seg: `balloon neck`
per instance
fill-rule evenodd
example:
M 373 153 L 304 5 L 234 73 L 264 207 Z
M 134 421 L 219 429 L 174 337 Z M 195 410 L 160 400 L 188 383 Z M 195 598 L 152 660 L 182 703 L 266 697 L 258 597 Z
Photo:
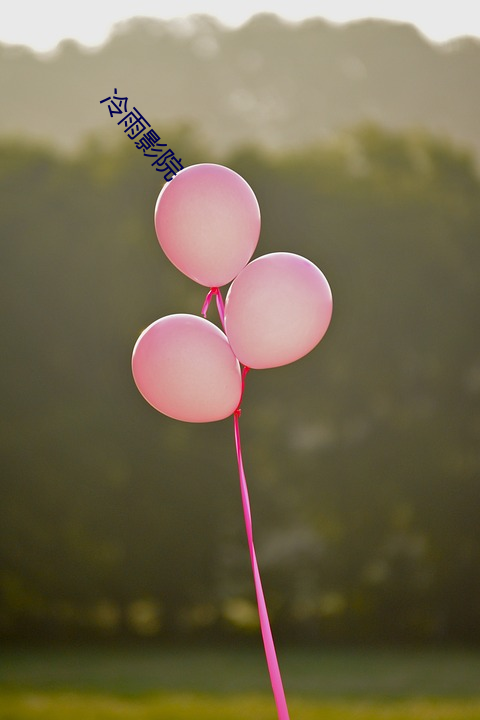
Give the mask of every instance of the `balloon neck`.
M 201 313 L 205 319 L 211 301 L 214 296 L 216 297 L 216 301 L 218 313 L 221 321 L 222 326 L 225 332 L 225 324 L 224 320 L 225 314 L 225 308 L 221 292 L 218 287 L 211 287 L 205 299 L 202 309 Z
M 201 312 L 202 316 L 206 319 L 207 312 L 212 299 L 215 295 L 216 299 L 218 313 L 223 327 L 225 331 L 225 308 L 222 295 L 220 289 L 217 287 L 211 287 L 206 296 Z M 242 382 L 240 399 L 237 407 L 233 415 L 238 419 L 241 414 L 241 404 L 245 388 L 245 380 L 246 376 L 251 369 L 247 366 L 243 366 L 242 371 L 242 376 L 241 378 Z
M 218 288 L 216 287 L 212 287 L 207 294 L 201 311 L 202 316 L 205 318 L 211 301 L 213 297 L 213 296 L 218 294 Z

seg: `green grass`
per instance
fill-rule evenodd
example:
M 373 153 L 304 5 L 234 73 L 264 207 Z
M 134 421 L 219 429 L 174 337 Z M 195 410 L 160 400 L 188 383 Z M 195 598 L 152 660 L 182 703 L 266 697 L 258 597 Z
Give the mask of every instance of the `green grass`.
M 82 647 L 65 649 L 4 649 L 0 651 L 0 720 L 188 720 L 276 720 L 277 716 L 261 649 L 234 648 L 222 649 L 203 648 L 95 649 Z M 291 649 L 279 650 L 280 660 L 291 720 L 480 720 L 480 652 L 467 651 L 361 650 Z
M 250 695 L 220 697 L 204 695 L 176 694 L 128 698 L 111 695 L 96 695 L 73 693 L 41 693 L 7 693 L 0 696 L 0 717 L 4 720 L 203 720 L 276 720 L 277 716 L 271 697 Z M 351 700 L 326 701 L 304 700 L 293 697 L 289 703 L 290 720 L 480 720 L 480 700 L 438 700 L 384 701 Z

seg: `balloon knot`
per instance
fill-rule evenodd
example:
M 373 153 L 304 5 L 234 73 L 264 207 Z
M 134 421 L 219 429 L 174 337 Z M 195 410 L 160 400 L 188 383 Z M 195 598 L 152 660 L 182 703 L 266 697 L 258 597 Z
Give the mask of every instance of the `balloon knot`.
M 240 407 L 238 407 L 234 412 L 234 414 L 237 418 L 241 416 L 241 412 L 242 412 Z

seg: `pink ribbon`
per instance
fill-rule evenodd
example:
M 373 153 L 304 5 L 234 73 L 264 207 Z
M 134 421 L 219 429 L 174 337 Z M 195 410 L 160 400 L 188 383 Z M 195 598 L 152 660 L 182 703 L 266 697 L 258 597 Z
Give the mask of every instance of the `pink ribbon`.
M 251 514 L 247 483 L 243 466 L 239 422 L 240 409 L 236 409 L 234 416 L 235 442 L 239 472 L 241 493 L 245 522 L 248 543 L 254 580 L 262 636 L 270 679 L 278 714 L 279 720 L 289 720 L 289 716 L 272 634 L 254 546 Z M 244 368 L 244 373 L 248 371 L 248 368 Z
M 222 326 L 225 331 L 224 319 L 225 311 L 223 299 L 220 290 L 216 287 L 212 287 L 207 294 L 201 312 L 202 315 L 205 319 L 211 300 L 215 294 L 216 298 L 217 307 Z
M 240 432 L 239 418 L 241 414 L 241 403 L 245 386 L 245 378 L 250 369 L 245 366 L 242 371 L 242 391 L 239 404 L 234 413 L 234 430 L 236 451 L 240 482 L 240 486 L 244 517 L 248 544 L 254 580 L 261 631 L 269 674 L 279 720 L 289 720 L 289 715 L 274 643 L 270 623 L 254 546 L 252 520 L 248 489 L 243 463 Z M 224 328 L 224 305 L 222 295 L 218 288 L 211 288 L 205 300 L 201 313 L 205 318 L 212 296 L 216 294 L 217 306 L 222 325 Z

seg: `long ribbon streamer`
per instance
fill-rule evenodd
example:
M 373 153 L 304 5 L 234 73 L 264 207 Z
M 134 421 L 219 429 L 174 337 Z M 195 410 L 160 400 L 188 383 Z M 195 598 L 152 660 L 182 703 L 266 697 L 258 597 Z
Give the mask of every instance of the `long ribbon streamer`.
M 254 545 L 252 519 L 248 489 L 243 462 L 241 443 L 239 418 L 241 414 L 241 403 L 245 386 L 245 378 L 250 369 L 245 366 L 242 371 L 242 388 L 240 402 L 234 413 L 234 433 L 242 502 L 247 538 L 254 580 L 261 631 L 269 674 L 279 720 L 289 720 L 289 715 L 273 638 L 272 634 Z M 215 295 L 220 319 L 224 328 L 224 305 L 221 293 L 218 288 L 211 288 L 202 307 L 202 314 L 205 318 L 212 296 Z
M 248 543 L 254 580 L 261 630 L 269 674 L 278 714 L 279 720 L 289 720 L 289 715 L 273 639 L 256 556 L 253 538 L 253 531 L 248 490 L 243 464 L 239 424 L 240 408 L 234 412 L 234 421 L 235 441 L 239 473 L 242 502 Z M 244 368 L 244 376 L 248 370 L 248 368 Z

